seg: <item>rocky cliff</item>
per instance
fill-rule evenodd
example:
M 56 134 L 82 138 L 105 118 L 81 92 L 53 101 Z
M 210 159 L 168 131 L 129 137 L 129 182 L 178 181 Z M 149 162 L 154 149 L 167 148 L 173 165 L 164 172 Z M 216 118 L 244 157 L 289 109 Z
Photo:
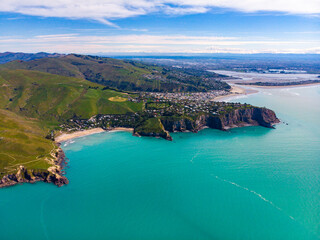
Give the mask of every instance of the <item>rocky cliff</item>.
M 133 135 L 136 136 L 144 136 L 153 137 L 164 138 L 164 139 L 172 141 L 172 138 L 167 130 L 166 131 L 160 119 L 156 118 L 150 118 L 152 119 L 148 119 L 145 121 L 139 126 L 134 129 Z
M 61 170 L 61 165 L 63 164 L 65 157 L 63 152 L 60 148 L 56 155 L 57 157 L 55 163 L 55 165 L 46 169 L 29 170 L 21 164 L 15 173 L 6 175 L 0 179 L 0 188 L 28 182 L 30 183 L 34 183 L 38 181 L 44 181 L 42 182 L 52 183 L 60 187 L 61 186 L 69 183 L 68 179 L 62 175 Z
M 169 131 L 164 131 L 160 133 L 150 132 L 140 131 L 138 132 L 134 131 L 133 135 L 136 136 L 143 136 L 150 137 L 163 138 L 167 140 L 172 141 L 172 138 L 168 132 Z
M 269 128 L 273 128 L 273 125 L 279 122 L 279 120 L 276 115 L 272 110 L 265 108 L 252 107 L 248 108 L 242 108 L 236 109 L 224 114 L 216 115 L 206 114 L 199 115 L 196 119 L 192 119 L 188 117 L 175 118 L 173 117 L 164 117 L 160 119 L 164 127 L 164 129 L 170 132 L 182 132 L 186 131 L 197 132 L 203 128 L 208 127 L 213 129 L 226 130 L 232 128 L 247 126 L 261 126 Z

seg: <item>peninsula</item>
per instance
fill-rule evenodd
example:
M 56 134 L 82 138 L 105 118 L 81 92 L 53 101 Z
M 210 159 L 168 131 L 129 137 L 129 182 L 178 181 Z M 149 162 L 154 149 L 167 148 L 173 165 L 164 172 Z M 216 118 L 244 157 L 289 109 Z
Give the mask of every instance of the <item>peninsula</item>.
M 239 85 L 257 86 L 277 87 L 288 86 L 298 86 L 305 85 L 320 84 L 320 80 L 307 80 L 303 81 L 298 81 L 274 82 L 253 82 L 247 83 L 243 82 L 235 83 Z
M 74 136 L 80 136 L 79 131 L 90 130 L 85 133 L 101 132 L 105 130 L 122 129 L 131 129 L 134 136 L 146 136 L 163 138 L 167 140 L 173 140 L 169 133 L 178 131 L 182 132 L 186 131 L 197 132 L 206 127 L 225 131 L 231 128 L 246 126 L 260 126 L 271 128 L 279 121 L 272 110 L 247 104 L 218 102 L 213 100 L 218 96 L 223 96 L 229 93 L 231 88 L 228 84 L 214 79 L 216 75 L 209 73 L 175 70 L 171 72 L 162 68 L 133 62 L 129 63 L 117 60 L 71 55 L 46 58 L 24 62 L 11 62 L 0 66 L 0 91 L 0 187 L 10 186 L 20 183 L 41 181 L 53 183 L 58 186 L 66 185 L 68 181 L 64 174 L 65 157 L 58 143 Z M 70 64 L 79 67 L 74 77 L 66 76 L 71 69 Z M 61 71 L 62 75 L 49 73 L 53 65 L 52 61 L 56 62 L 57 74 Z M 107 73 L 103 72 L 108 66 L 114 78 L 106 79 Z M 135 72 L 136 79 L 131 79 L 130 71 Z M 24 69 L 34 66 L 37 71 Z M 131 85 L 122 83 L 132 81 Z M 91 70 L 96 75 L 88 74 Z M 64 133 L 74 133 L 68 136 Z M 128 75 L 123 73 L 129 71 Z

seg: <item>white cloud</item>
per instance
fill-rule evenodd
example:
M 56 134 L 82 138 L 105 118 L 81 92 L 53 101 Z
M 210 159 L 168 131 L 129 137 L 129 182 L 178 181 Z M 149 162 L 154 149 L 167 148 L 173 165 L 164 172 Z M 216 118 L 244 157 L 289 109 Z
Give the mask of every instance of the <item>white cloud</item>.
M 141 34 L 142 35 L 133 35 L 95 36 L 80 35 L 71 33 L 69 34 L 41 35 L 28 38 L 20 37 L 0 37 L 0 51 L 7 51 L 38 52 L 43 51 L 47 52 L 74 53 L 81 53 L 85 54 L 90 53 L 129 53 L 133 52 L 138 53 L 146 52 L 153 53 L 215 53 L 219 52 L 224 53 L 263 53 L 267 52 L 276 53 L 320 53 L 320 40 L 298 40 L 256 39 L 251 40 L 235 37 L 199 36 L 172 35 L 170 36 Z
M 202 7 L 172 7 L 168 6 L 164 8 L 164 12 L 167 14 L 172 15 L 182 15 L 191 14 L 204 13 L 208 11 L 208 8 Z
M 228 8 L 240 11 L 247 12 L 268 11 L 272 11 L 288 13 L 297 14 L 316 14 L 320 13 L 320 4 L 319 0 L 240 0 L 242 1 L 236 0 L 195 0 L 197 1 L 191 0 L 175 0 L 174 2 L 184 5 L 190 6 L 217 7 Z
M 75 19 L 87 18 L 96 20 L 109 25 L 116 26 L 110 21 L 117 19 L 137 16 L 157 12 L 176 15 L 187 14 L 203 13 L 208 11 L 212 8 L 225 8 L 238 11 L 245 12 L 272 11 L 280 12 L 288 14 L 297 14 L 316 15 L 320 14 L 320 0 L 76 0 L 78 1 L 70 0 L 2 0 L 0 3 L 0 11 L 19 13 L 27 15 L 47 17 L 61 17 Z

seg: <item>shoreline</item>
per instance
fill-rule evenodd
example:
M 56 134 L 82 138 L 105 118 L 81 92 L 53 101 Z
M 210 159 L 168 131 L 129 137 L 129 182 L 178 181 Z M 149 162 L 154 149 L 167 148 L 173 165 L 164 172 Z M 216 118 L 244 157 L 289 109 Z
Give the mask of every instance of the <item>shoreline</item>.
M 135 128 L 129 128 L 121 127 L 118 127 L 114 128 L 105 130 L 108 132 L 115 132 L 122 131 L 129 132 L 133 133 L 134 129 Z
M 309 87 L 320 86 L 320 83 L 312 83 L 308 84 L 291 85 L 283 86 L 269 86 L 249 85 L 244 85 L 230 84 L 232 88 L 229 94 L 220 96 L 214 98 L 213 101 L 223 101 L 227 100 L 232 99 L 232 97 L 249 95 L 251 94 L 258 93 L 259 91 L 259 89 L 283 89 L 290 88 Z
M 253 85 L 248 85 L 242 84 L 241 86 L 249 87 L 260 88 L 269 89 L 286 88 L 291 88 L 304 87 L 308 87 L 320 85 L 320 83 L 312 83 L 308 84 L 303 84 L 291 85 L 275 86 L 269 86 Z M 237 86 L 239 86 L 238 84 Z
M 116 127 L 116 128 L 109 129 L 105 130 L 101 128 L 96 128 L 85 130 L 77 131 L 70 133 L 63 132 L 63 133 L 55 138 L 55 142 L 60 143 L 71 140 L 73 139 L 91 135 L 100 133 L 105 132 L 111 132 L 120 131 L 133 132 L 133 128 Z
M 0 178 L 0 188 L 4 188 L 20 184 L 27 183 L 31 183 L 33 184 L 37 182 L 53 183 L 55 185 L 59 187 L 69 183 L 69 181 L 65 175 L 64 169 L 66 165 L 66 157 L 64 152 L 59 146 L 55 154 L 55 160 L 53 160 L 52 165 L 48 169 L 32 170 L 34 169 L 28 170 L 25 166 L 21 165 L 19 166 L 16 173 L 10 173 Z
M 249 89 L 242 87 L 239 85 L 233 84 L 235 85 L 231 85 L 231 90 L 229 94 L 220 96 L 214 98 L 213 101 L 224 101 L 232 97 L 246 95 L 257 93 L 260 91 L 253 89 Z M 247 85 L 246 87 L 248 87 Z

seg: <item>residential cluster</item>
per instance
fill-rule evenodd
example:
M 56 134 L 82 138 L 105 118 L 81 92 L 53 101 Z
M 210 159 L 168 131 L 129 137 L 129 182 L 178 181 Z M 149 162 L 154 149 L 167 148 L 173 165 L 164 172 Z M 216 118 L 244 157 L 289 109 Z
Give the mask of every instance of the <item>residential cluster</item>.
M 140 94 L 140 98 L 146 99 L 151 98 L 159 100 L 164 100 L 172 102 L 177 103 L 181 101 L 200 101 L 198 102 L 207 101 L 212 101 L 218 96 L 223 96 L 229 94 L 230 94 L 230 92 L 225 90 L 215 90 L 217 91 L 199 92 L 179 92 L 175 93 L 149 92 L 142 93 Z
M 67 123 L 60 126 L 67 131 L 74 131 L 97 127 L 101 127 L 107 130 L 116 127 L 123 127 L 134 128 L 148 118 L 172 116 L 178 116 L 176 117 L 185 116 L 196 117 L 202 114 L 220 115 L 236 108 L 246 107 L 249 105 L 237 103 L 217 102 L 212 100 L 218 95 L 228 94 L 224 90 L 216 91 L 196 93 L 152 93 L 148 92 L 141 93 L 135 97 L 128 98 L 131 101 L 143 102 L 143 107 L 142 111 L 123 114 L 101 114 L 94 116 L 89 119 L 84 119 L 76 118 L 72 119 Z

